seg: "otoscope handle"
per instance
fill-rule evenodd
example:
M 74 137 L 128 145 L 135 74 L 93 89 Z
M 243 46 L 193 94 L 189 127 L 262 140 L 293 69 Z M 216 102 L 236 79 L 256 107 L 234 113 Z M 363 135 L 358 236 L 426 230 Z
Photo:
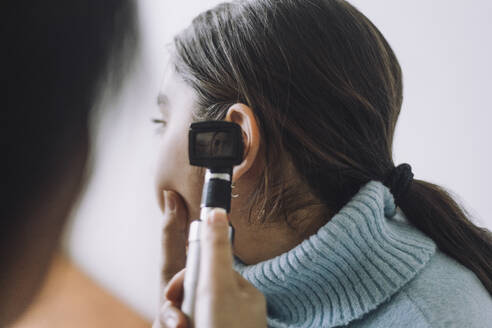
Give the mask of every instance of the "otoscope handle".
M 201 250 L 200 239 L 200 233 L 201 221 L 197 220 L 191 223 L 189 232 L 188 243 L 188 250 L 186 264 L 186 269 L 184 281 L 184 293 L 183 302 L 181 308 L 184 314 L 188 317 L 190 326 L 194 328 L 194 309 L 196 293 L 196 289 L 198 282 L 198 278 L 200 267 L 200 254 Z
M 191 223 L 189 232 L 188 243 L 188 251 L 186 263 L 186 270 L 184 280 L 184 293 L 183 302 L 181 308 L 182 312 L 188 316 L 190 327 L 195 327 L 194 322 L 195 312 L 194 314 L 195 307 L 196 293 L 200 269 L 200 258 L 201 250 L 200 239 L 201 227 L 203 222 L 199 220 L 196 220 Z M 229 226 L 229 239 L 232 243 L 233 235 L 233 230 L 231 226 Z

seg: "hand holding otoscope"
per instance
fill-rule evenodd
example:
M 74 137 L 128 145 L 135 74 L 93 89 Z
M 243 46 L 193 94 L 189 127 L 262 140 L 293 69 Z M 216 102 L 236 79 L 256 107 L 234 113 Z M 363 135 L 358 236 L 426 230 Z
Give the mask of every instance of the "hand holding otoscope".
M 154 328 L 171 327 L 266 327 L 266 303 L 263 295 L 232 268 L 233 258 L 231 246 L 233 231 L 227 220 L 227 214 L 230 210 L 232 168 L 243 161 L 243 149 L 241 129 L 237 124 L 224 121 L 208 121 L 191 124 L 189 135 L 189 152 L 190 164 L 207 168 L 202 196 L 200 220 L 193 221 L 190 227 L 186 269 L 177 273 L 167 285 L 161 310 L 158 319 L 154 324 Z
M 221 208 L 230 213 L 231 197 L 231 185 L 233 166 L 240 164 L 243 158 L 243 144 L 241 130 L 237 124 L 225 121 L 206 121 L 191 124 L 189 132 L 189 159 L 191 165 L 207 168 L 202 194 L 200 219 L 192 222 L 190 226 L 188 241 L 188 251 L 186 265 L 186 273 L 184 279 L 184 296 L 181 309 L 186 314 L 193 326 L 196 292 L 200 267 L 200 259 L 201 247 L 200 240 L 202 223 L 206 220 L 212 209 Z M 229 237 L 232 244 L 233 238 L 233 228 L 229 225 Z

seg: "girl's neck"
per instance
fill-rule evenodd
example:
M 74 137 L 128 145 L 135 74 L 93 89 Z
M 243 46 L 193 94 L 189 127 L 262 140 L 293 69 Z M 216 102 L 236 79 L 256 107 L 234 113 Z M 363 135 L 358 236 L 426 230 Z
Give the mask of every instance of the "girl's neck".
M 276 223 L 248 224 L 245 222 L 239 222 L 240 226 L 235 225 L 234 253 L 243 263 L 249 265 L 258 263 L 275 257 L 290 250 L 299 244 L 304 240 L 318 231 L 320 227 L 326 224 L 329 220 L 331 216 L 324 205 L 313 205 L 301 209 L 290 215 L 287 219 L 281 218 L 271 221 Z

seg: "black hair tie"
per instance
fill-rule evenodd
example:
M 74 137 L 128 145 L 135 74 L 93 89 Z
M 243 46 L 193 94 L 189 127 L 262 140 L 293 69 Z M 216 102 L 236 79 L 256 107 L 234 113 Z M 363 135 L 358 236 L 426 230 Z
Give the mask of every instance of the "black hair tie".
M 395 205 L 398 206 L 402 198 L 408 191 L 413 180 L 414 174 L 412 173 L 412 169 L 410 165 L 405 163 L 394 168 L 387 176 L 384 183 L 390 190 L 393 195 L 395 201 Z

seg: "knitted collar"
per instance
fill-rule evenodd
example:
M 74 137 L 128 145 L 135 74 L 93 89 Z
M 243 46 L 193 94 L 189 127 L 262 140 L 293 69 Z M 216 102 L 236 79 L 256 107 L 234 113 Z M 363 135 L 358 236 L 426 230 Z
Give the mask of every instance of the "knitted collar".
M 371 181 L 361 188 L 359 192 L 325 225 L 316 233 L 289 251 L 271 259 L 252 265 L 246 266 L 235 256 L 235 269 L 265 295 L 268 308 L 268 325 L 272 327 L 331 327 L 347 324 L 374 309 L 398 291 L 424 267 L 435 251 L 435 245 L 432 240 L 402 220 L 403 214 L 396 211 L 393 197 L 386 186 L 376 181 Z

